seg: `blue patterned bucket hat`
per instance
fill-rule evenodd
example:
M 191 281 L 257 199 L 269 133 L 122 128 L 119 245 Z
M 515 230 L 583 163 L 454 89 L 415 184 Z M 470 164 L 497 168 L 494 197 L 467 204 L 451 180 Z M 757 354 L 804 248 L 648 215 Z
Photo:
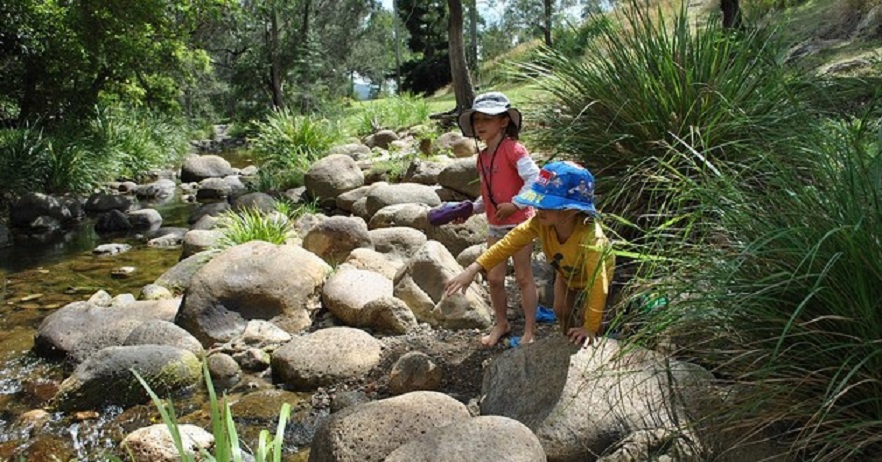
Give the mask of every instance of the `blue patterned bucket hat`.
M 531 206 L 539 209 L 560 210 L 578 210 L 597 217 L 594 201 L 595 180 L 592 174 L 582 166 L 568 161 L 557 161 L 545 165 L 540 171 L 530 190 L 520 194 L 514 198 L 514 202 L 520 205 Z

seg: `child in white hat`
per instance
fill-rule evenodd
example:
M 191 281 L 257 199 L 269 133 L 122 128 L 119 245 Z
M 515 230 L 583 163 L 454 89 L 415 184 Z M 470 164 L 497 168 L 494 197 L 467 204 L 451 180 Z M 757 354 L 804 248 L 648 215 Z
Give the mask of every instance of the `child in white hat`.
M 529 189 L 539 170 L 527 150 L 518 140 L 522 120 L 521 113 L 511 105 L 509 100 L 503 93 L 491 92 L 477 96 L 471 109 L 461 112 L 458 121 L 464 135 L 482 140 L 485 146 L 477 157 L 477 167 L 481 181 L 481 196 L 475 203 L 475 213 L 486 212 L 488 223 L 487 245 L 491 246 L 501 239 L 512 229 L 530 218 L 533 212 L 529 206 L 516 204 L 512 198 Z M 532 246 L 526 245 L 511 253 L 516 281 L 520 287 L 521 303 L 525 317 L 524 333 L 521 342 L 531 343 L 535 335 L 538 296 L 531 263 Z M 508 256 L 487 269 L 487 280 L 495 321 L 492 331 L 481 338 L 481 343 L 488 347 L 495 345 L 501 337 L 510 333 L 510 326 L 506 317 L 507 299 L 504 282 Z

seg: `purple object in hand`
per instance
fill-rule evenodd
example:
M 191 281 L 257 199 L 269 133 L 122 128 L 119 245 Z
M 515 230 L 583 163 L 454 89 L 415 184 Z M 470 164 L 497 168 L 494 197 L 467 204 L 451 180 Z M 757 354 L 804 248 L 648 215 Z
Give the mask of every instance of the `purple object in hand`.
M 467 200 L 462 202 L 446 203 L 430 210 L 427 215 L 428 221 L 432 226 L 439 226 L 450 222 L 459 218 L 467 218 L 471 216 L 473 212 L 473 203 Z

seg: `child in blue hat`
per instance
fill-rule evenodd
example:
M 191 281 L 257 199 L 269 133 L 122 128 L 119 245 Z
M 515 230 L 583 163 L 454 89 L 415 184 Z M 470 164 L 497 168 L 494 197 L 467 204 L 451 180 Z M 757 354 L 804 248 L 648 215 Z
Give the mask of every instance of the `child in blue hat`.
M 464 292 L 479 272 L 492 268 L 537 238 L 547 258 L 556 271 L 554 291 L 554 310 L 563 331 L 574 344 L 590 345 L 599 332 L 614 267 L 614 259 L 609 241 L 603 233 L 594 204 L 594 178 L 588 170 L 573 162 L 551 162 L 543 167 L 531 188 L 515 197 L 514 201 L 520 205 L 532 206 L 537 210 L 535 215 L 508 233 L 462 272 L 448 281 L 444 288 L 448 297 L 459 291 Z M 577 311 L 582 312 L 580 321 L 575 316 Z

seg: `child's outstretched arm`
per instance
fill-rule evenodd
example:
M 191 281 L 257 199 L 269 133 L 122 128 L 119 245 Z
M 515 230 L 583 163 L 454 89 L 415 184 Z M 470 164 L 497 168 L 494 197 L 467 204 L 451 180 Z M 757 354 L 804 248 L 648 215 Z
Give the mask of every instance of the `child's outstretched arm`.
M 473 282 L 475 277 L 483 268 L 477 263 L 472 263 L 463 271 L 448 281 L 445 285 L 445 292 L 446 296 L 452 296 L 458 291 L 465 293 L 469 285 Z
M 603 234 L 599 224 L 595 223 L 595 242 L 588 247 L 585 267 L 591 281 L 589 286 L 584 289 L 588 291 L 584 307 L 584 323 L 582 327 L 571 328 L 568 334 L 572 342 L 582 345 L 587 345 L 593 343 L 593 339 L 600 329 L 614 269 L 615 261 L 610 242 Z

